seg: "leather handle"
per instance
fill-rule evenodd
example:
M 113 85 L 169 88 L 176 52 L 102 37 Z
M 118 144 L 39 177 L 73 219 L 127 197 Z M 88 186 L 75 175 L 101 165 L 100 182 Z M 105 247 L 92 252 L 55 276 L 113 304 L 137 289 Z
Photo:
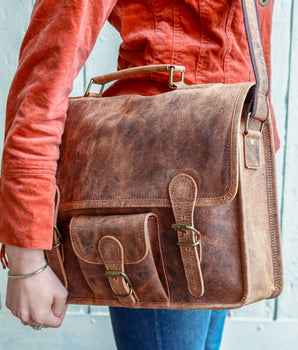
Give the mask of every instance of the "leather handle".
M 251 115 L 263 123 L 266 120 L 269 114 L 268 96 L 269 94 L 269 77 L 265 58 L 262 43 L 259 24 L 259 20 L 256 2 L 255 0 L 242 0 L 243 11 L 245 27 L 249 48 L 252 63 L 256 80 L 256 84 L 253 102 L 251 110 Z
M 111 73 L 99 76 L 93 78 L 93 83 L 98 84 L 104 84 L 117 80 L 134 76 L 138 75 L 154 73 L 171 71 L 172 68 L 176 72 L 181 72 L 181 73 L 185 72 L 185 67 L 183 66 L 172 65 L 166 64 L 162 64 L 160 65 L 152 65 L 136 67 L 125 69 Z

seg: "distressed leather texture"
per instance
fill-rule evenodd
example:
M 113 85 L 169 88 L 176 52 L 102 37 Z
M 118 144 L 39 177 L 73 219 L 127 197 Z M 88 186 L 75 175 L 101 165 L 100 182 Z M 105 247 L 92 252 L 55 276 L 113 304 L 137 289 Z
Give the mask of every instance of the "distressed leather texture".
M 266 298 L 276 297 L 281 292 L 283 283 L 272 130 L 270 117 L 265 123 L 263 134 L 259 132 L 261 123 L 255 118 L 249 124 L 249 132 L 245 133 L 249 103 L 254 93 L 254 83 L 242 83 L 230 85 L 214 84 L 191 86 L 180 84 L 176 90 L 153 96 L 132 95 L 112 97 L 82 97 L 70 99 L 57 176 L 57 183 L 61 193 L 59 208 L 58 225 L 63 237 L 63 245 L 46 254 L 63 254 L 64 262 L 51 264 L 55 271 L 62 270 L 58 275 L 67 277 L 69 303 L 176 309 L 227 309 L 234 308 Z M 199 231 L 200 244 L 193 246 L 181 246 L 176 243 L 195 243 L 198 237 L 191 228 L 173 230 L 172 224 L 187 224 Z M 130 288 L 123 276 L 105 276 L 105 270 L 122 270 L 131 281 L 133 292 L 127 299 Z M 251 139 L 256 140 L 256 150 Z
M 60 208 L 92 207 L 96 206 L 109 207 L 118 207 L 120 200 L 123 207 L 132 207 L 169 206 L 168 187 L 171 180 L 180 170 L 190 175 L 200 184 L 198 196 L 195 201 L 201 205 L 222 205 L 235 196 L 237 189 L 237 154 L 235 150 L 227 153 L 221 151 L 234 145 L 237 134 L 237 122 L 233 118 L 236 113 L 241 113 L 243 102 L 246 92 L 239 84 L 225 86 L 221 85 L 200 86 L 196 89 L 182 89 L 167 93 L 149 97 L 134 95 L 99 99 L 91 97 L 70 99 L 68 124 L 64 134 L 65 142 L 61 146 L 60 165 L 57 179 L 68 179 L 60 188 L 63 201 Z M 218 102 L 214 109 L 210 103 L 214 98 Z M 81 181 L 80 186 L 76 186 L 78 177 Z M 233 103 L 227 97 L 233 96 Z M 102 114 L 102 119 L 98 114 L 99 109 Z M 219 122 L 221 114 L 224 122 Z M 249 87 L 254 84 L 250 83 L 244 86 Z M 229 135 L 228 139 L 221 135 Z M 189 157 L 190 152 L 195 158 Z M 194 158 L 197 164 L 194 168 Z M 214 176 L 209 176 L 210 171 Z M 162 111 L 158 111 L 162 106 Z M 217 135 L 215 140 L 213 135 Z

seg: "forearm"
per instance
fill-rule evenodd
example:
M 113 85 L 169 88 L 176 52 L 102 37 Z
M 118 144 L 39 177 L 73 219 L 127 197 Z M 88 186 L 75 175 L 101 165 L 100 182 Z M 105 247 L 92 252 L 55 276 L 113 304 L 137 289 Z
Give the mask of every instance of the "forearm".
M 99 32 L 117 0 L 100 1 L 96 0 L 83 1 L 79 0 L 36 0 L 28 30 L 25 36 L 21 49 L 18 68 L 12 83 L 8 98 L 5 133 L 5 141 L 3 155 L 0 194 L 0 241 L 5 244 L 31 248 L 50 249 L 52 241 L 52 230 L 54 207 L 55 185 L 55 176 L 59 151 L 59 147 L 64 128 L 68 103 L 68 96 L 72 89 L 73 81 L 93 48 Z

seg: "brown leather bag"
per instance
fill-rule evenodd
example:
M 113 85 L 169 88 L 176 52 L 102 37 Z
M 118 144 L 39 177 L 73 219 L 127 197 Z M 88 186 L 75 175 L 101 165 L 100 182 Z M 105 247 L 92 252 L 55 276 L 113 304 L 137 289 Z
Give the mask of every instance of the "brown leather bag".
M 68 289 L 70 303 L 136 307 L 188 309 L 225 309 L 234 308 L 266 298 L 273 298 L 281 293 L 283 283 L 272 130 L 267 101 L 269 83 L 259 33 L 254 0 L 245 0 L 243 4 L 248 37 L 257 83 L 215 84 L 192 86 L 171 82 L 174 91 L 154 96 L 135 95 L 108 97 L 86 93 L 84 97 L 70 99 L 67 122 L 63 138 L 56 182 L 62 194 L 57 199 L 58 222 L 54 232 L 54 248 L 45 254 L 51 266 Z M 163 65 L 134 68 L 95 78 L 92 82 L 101 84 L 132 75 L 162 71 L 183 72 L 183 67 Z

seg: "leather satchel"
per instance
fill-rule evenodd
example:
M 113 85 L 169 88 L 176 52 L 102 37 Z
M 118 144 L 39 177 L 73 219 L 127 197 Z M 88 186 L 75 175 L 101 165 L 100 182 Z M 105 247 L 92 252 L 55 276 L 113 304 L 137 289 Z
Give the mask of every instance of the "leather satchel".
M 274 298 L 281 293 L 283 282 L 272 129 L 267 100 L 269 82 L 259 32 L 254 0 L 244 0 L 243 4 L 245 21 L 256 81 L 229 85 L 215 84 L 189 86 L 181 82 L 173 83 L 173 73 L 179 71 L 183 76 L 184 66 L 164 65 L 132 68 L 92 79 L 91 83 L 106 85 L 110 81 L 141 74 L 169 71 L 172 91 L 154 96 L 135 95 L 107 97 L 87 91 L 84 97 L 70 98 L 68 116 L 62 143 L 57 175 L 58 187 L 53 249 L 46 252 L 48 262 L 69 291 L 68 303 L 150 308 L 187 309 L 231 309 L 266 298 Z

